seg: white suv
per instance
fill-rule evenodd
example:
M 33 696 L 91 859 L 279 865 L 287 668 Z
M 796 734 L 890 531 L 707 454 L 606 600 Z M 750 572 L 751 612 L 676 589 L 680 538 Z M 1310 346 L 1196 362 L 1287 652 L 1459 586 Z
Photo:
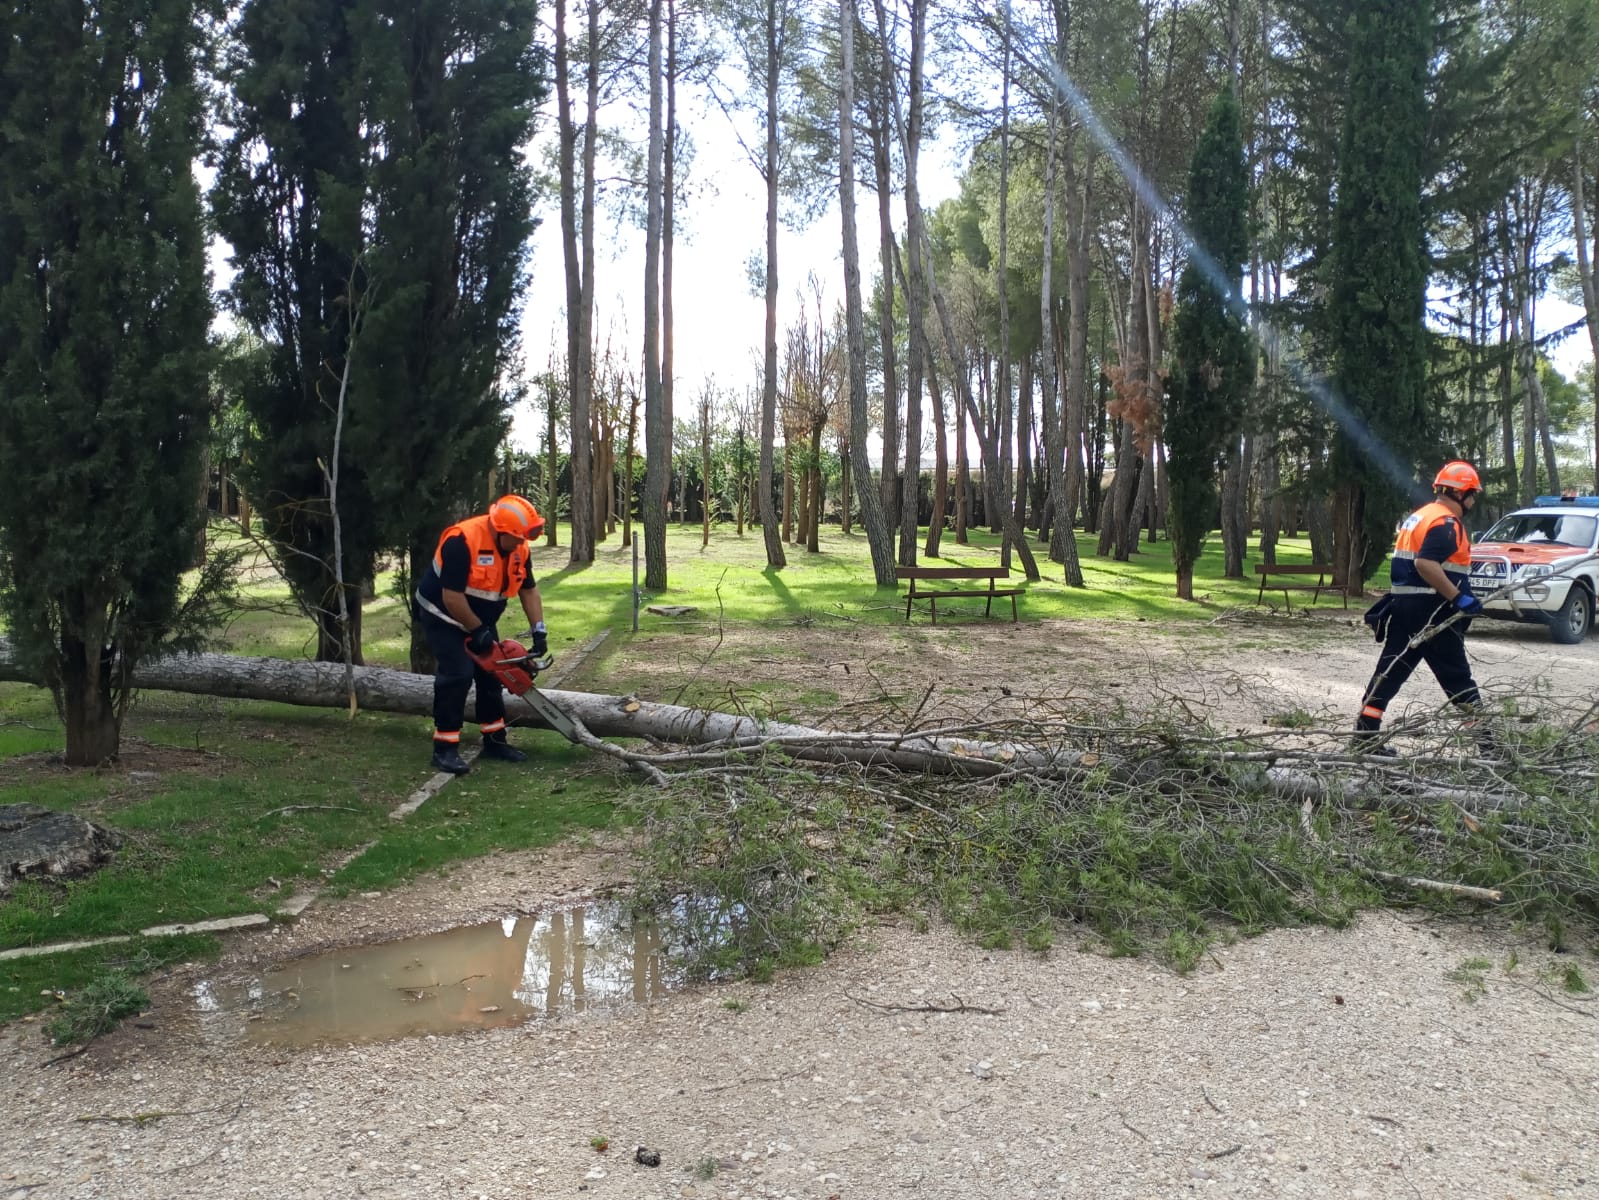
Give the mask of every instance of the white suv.
M 1525 586 L 1485 606 L 1486 616 L 1547 623 L 1554 641 L 1564 644 L 1580 643 L 1594 623 L 1595 598 L 1599 593 L 1599 560 L 1593 557 L 1599 550 L 1599 496 L 1570 499 L 1539 497 L 1534 506 L 1506 515 L 1474 543 L 1471 554 L 1471 579 L 1475 593 L 1484 597 L 1512 582 L 1527 581 Z M 1581 563 L 1562 576 L 1542 579 L 1575 563 Z

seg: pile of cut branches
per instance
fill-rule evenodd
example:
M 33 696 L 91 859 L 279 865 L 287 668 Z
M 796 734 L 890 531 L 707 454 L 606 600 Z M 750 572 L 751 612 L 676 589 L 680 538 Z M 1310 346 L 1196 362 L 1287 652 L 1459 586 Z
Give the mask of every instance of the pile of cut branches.
M 1176 704 L 1156 714 L 1018 697 L 979 719 L 913 721 L 895 733 L 794 733 L 647 755 L 672 781 L 641 800 L 648 852 L 641 900 L 654 905 L 675 898 L 689 955 L 709 973 L 755 970 L 814 958 L 867 912 L 888 910 L 949 919 L 990 945 L 1046 947 L 1063 934 L 1122 954 L 1153 951 L 1183 970 L 1196 964 L 1215 939 L 1308 923 L 1343 924 L 1364 906 L 1423 902 L 1450 908 L 1490 904 L 1520 920 L 1542 922 L 1556 945 L 1599 915 L 1599 732 L 1593 709 L 1579 717 L 1525 700 L 1501 701 L 1490 726 L 1501 753 L 1486 759 L 1478 746 L 1486 731 L 1445 712 L 1391 731 L 1402 758 L 1351 755 L 1346 730 L 1312 729 L 1224 732 Z M 827 760 L 819 748 L 876 738 L 884 749 L 937 746 L 920 771 Z

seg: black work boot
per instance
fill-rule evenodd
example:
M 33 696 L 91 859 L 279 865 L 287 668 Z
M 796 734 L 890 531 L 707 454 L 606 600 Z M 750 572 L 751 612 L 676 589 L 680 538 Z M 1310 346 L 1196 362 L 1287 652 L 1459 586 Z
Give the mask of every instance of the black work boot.
M 1462 707 L 1465 714 L 1464 731 L 1475 741 L 1479 755 L 1482 759 L 1500 762 L 1512 761 L 1513 756 L 1501 736 L 1496 722 L 1479 703 Z
M 528 757 L 525 753 L 511 746 L 503 732 L 499 734 L 486 736 L 483 741 L 481 755 L 483 757 L 514 763 L 526 762 Z
M 1382 742 L 1378 730 L 1357 730 L 1351 738 L 1350 749 L 1353 754 L 1385 758 L 1398 758 L 1397 752 L 1392 746 Z
M 435 740 L 431 763 L 436 770 L 456 775 L 464 775 L 470 771 L 470 765 L 461 757 L 457 744 Z

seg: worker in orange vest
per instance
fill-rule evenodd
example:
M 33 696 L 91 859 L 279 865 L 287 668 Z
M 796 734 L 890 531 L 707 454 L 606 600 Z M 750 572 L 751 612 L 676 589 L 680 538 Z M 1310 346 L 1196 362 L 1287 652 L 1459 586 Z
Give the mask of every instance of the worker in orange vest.
M 1392 756 L 1395 751 L 1381 742 L 1379 731 L 1386 710 L 1417 665 L 1425 660 L 1452 703 L 1470 712 L 1480 705 L 1480 694 L 1467 657 L 1464 638 L 1469 618 L 1482 614 L 1483 604 L 1472 592 L 1470 582 L 1470 541 L 1463 519 L 1481 493 L 1481 479 L 1472 465 L 1463 461 L 1447 462 L 1434 479 L 1434 500 L 1414 511 L 1400 525 L 1391 563 L 1391 590 L 1366 616 L 1384 647 L 1365 693 L 1352 746 L 1358 752 Z M 1467 617 L 1412 649 L 1409 642 L 1416 634 L 1458 612 Z
M 507 495 L 491 504 L 487 512 L 444 529 L 430 567 L 423 573 L 415 595 L 414 613 L 438 662 L 434 682 L 432 765 L 438 770 L 460 775 L 471 769 L 458 750 L 467 694 L 476 686 L 476 715 L 481 728 L 483 757 L 512 762 L 526 762 L 526 754 L 508 744 L 503 691 L 499 678 L 478 666 L 465 650 L 468 642 L 476 654 L 489 653 L 500 641 L 496 626 L 512 597 L 518 598 L 532 629 L 531 652 L 543 658 L 548 646 L 541 594 L 529 567 L 529 540 L 537 537 L 546 523 L 533 504 L 521 496 Z

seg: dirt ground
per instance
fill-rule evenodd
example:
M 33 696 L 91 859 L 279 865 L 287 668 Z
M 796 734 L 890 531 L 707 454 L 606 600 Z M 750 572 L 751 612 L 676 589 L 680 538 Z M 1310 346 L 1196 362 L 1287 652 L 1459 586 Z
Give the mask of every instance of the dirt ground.
M 913 625 L 865 626 L 833 618 L 720 632 L 704 623 L 638 642 L 625 658 L 614 656 L 564 686 L 638 694 L 648 699 L 776 712 L 836 727 L 891 726 L 913 714 L 980 720 L 1023 709 L 1032 698 L 1146 710 L 1179 703 L 1222 727 L 1258 728 L 1269 719 L 1298 709 L 1331 728 L 1350 728 L 1378 652 L 1354 607 L 1278 613 L 1257 609 L 1230 610 L 1208 625 L 1181 626 L 1052 620 L 1029 624 L 963 619 L 932 627 L 920 616 Z M 1542 627 L 1478 620 L 1467 643 L 1478 681 L 1487 693 L 1531 693 L 1574 704 L 1599 698 L 1599 634 L 1576 646 L 1556 646 Z M 1437 709 L 1444 698 L 1424 666 L 1402 692 L 1393 716 Z
M 652 1003 L 487 1031 L 295 1050 L 214 1040 L 195 1019 L 191 991 L 198 979 L 254 970 L 310 951 L 557 908 L 626 879 L 628 844 L 604 839 L 528 854 L 494 856 L 398 890 L 314 906 L 297 925 L 237 937 L 220 966 L 181 968 L 152 987 L 152 1012 L 76 1059 L 41 1070 L 52 1052 L 33 1021 L 0 1029 L 0 1197 L 545 1197 L 1173 1197 L 1177 1196 L 1530 1197 L 1599 1195 L 1599 1002 L 1561 991 L 1555 976 L 1577 957 L 1551 955 L 1530 932 L 1396 911 L 1369 915 L 1351 929 L 1286 931 L 1220 948 L 1186 978 L 1151 963 L 1078 952 L 1068 929 L 1050 954 L 981 951 L 944 928 L 876 927 L 820 967 L 782 974 L 772 985 L 735 984 L 680 990 Z M 915 711 L 932 684 L 926 711 L 982 713 L 1035 694 L 1202 706 L 1218 724 L 1248 726 L 1297 708 L 1346 726 L 1376 652 L 1368 637 L 1339 613 L 1300 618 L 1239 616 L 1174 635 L 1085 622 L 871 628 L 831 622 L 730 635 L 673 633 L 569 682 L 665 700 L 728 691 L 748 706 L 779 696 L 788 714 L 840 723 Z M 1470 641 L 1480 678 L 1584 707 L 1599 684 L 1599 642 L 1556 648 L 1537 630 L 1490 625 Z M 1418 677 L 1404 699 L 1433 708 L 1436 686 Z M 632 1162 L 636 1143 L 661 1151 L 659 1169 Z

